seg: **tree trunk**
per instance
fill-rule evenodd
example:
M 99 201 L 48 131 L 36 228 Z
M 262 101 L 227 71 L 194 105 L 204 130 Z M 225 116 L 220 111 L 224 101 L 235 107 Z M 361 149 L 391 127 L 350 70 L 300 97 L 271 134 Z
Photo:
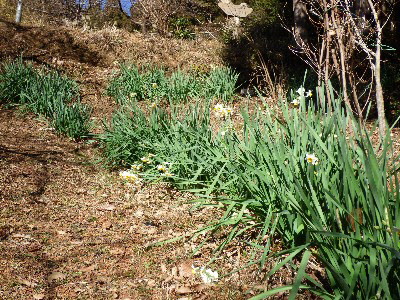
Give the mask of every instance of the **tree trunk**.
M 293 0 L 294 25 L 294 33 L 295 39 L 297 44 L 301 46 L 303 43 L 307 43 L 308 39 L 308 33 L 306 27 L 307 14 L 306 7 L 305 3 L 301 0 Z
M 375 70 L 374 74 L 376 89 L 376 100 L 377 104 L 378 116 L 379 129 L 381 136 L 382 140 L 385 136 L 386 134 L 386 123 L 384 103 L 383 91 L 381 83 L 381 44 L 380 46 L 381 38 L 381 32 L 378 33 L 378 34 L 376 50 L 375 55 Z
M 22 0 L 18 0 L 17 5 L 16 13 L 16 17 L 15 21 L 16 23 L 20 23 L 21 22 L 22 12 Z
M 376 39 L 375 41 L 376 45 L 374 59 L 374 78 L 376 89 L 375 96 L 376 94 L 376 101 L 377 105 L 378 117 L 379 131 L 382 139 L 384 139 L 386 134 L 386 123 L 383 92 L 381 81 L 381 54 L 382 32 L 382 27 L 380 22 L 379 17 L 372 0 L 367 0 L 374 18 L 376 30 Z

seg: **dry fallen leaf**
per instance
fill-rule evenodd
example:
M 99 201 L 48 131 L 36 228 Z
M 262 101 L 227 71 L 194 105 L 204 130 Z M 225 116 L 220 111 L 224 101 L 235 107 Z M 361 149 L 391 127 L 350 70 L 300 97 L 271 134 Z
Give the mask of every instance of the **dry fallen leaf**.
M 17 234 L 13 234 L 12 237 L 15 238 L 19 238 L 32 239 L 31 235 Z
M 30 281 L 25 279 L 21 280 L 18 281 L 18 282 L 23 285 L 25 285 L 29 287 L 33 287 L 36 286 L 36 283 Z
M 66 278 L 66 275 L 62 274 L 64 273 L 58 272 L 55 272 L 51 273 L 48 277 L 48 281 L 58 280 L 62 280 L 62 279 Z
M 137 210 L 133 215 L 136 217 L 140 218 L 141 217 L 145 214 L 144 213 L 142 210 Z
M 149 281 L 148 279 L 147 285 L 150 287 L 154 287 L 156 285 L 156 281 L 152 279 L 150 279 Z
M 102 224 L 102 228 L 107 230 L 111 228 L 113 226 L 111 222 L 109 221 L 107 221 Z
M 96 281 L 97 283 L 104 284 L 108 283 L 110 280 L 110 279 L 105 276 L 99 276 Z
M 167 269 L 165 264 L 163 263 L 161 263 L 161 270 L 163 273 L 167 273 Z
M 197 284 L 193 286 L 192 285 L 193 290 L 197 292 L 202 292 L 204 290 L 209 288 L 211 286 L 204 284 Z
M 179 276 L 182 277 L 193 277 L 194 275 L 192 265 L 192 261 L 188 261 L 179 265 L 178 269 L 179 271 Z
M 185 286 L 181 286 L 183 287 L 180 287 L 175 290 L 177 294 L 185 294 L 192 293 L 192 291 L 189 287 Z
M 43 294 L 34 294 L 33 297 L 35 300 L 41 300 L 45 298 L 45 295 Z
M 105 204 L 101 206 L 97 209 L 102 210 L 111 211 L 115 210 L 115 206 L 110 204 Z
M 83 241 L 71 241 L 71 244 L 76 245 L 82 245 L 83 243 Z
M 125 253 L 125 250 L 120 248 L 114 248 L 116 249 L 111 249 L 110 252 L 110 254 L 115 255 L 120 255 Z
M 97 268 L 97 264 L 93 264 L 85 268 L 83 268 L 80 270 L 83 272 L 90 272 L 96 269 Z

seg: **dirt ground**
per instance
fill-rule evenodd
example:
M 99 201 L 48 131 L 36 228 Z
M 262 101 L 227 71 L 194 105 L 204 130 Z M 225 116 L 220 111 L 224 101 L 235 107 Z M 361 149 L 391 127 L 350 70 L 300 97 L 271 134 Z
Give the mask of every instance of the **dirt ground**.
M 189 294 L 196 299 L 241 299 L 247 287 L 238 281 L 239 274 L 224 279 L 217 285 L 203 285 L 201 279 L 191 272 L 191 264 L 204 265 L 209 257 L 200 255 L 195 258 L 189 258 L 194 242 L 181 242 L 161 247 L 147 248 L 151 243 L 191 232 L 207 221 L 208 212 L 189 213 L 188 197 L 163 184 L 153 185 L 130 186 L 121 182 L 116 174 L 103 169 L 93 162 L 95 149 L 90 146 L 69 141 L 54 134 L 47 124 L 30 115 L 21 116 L 19 112 L 0 109 L 0 198 L 1 202 L 0 245 L 0 299 L 175 299 Z M 225 262 L 225 267 L 232 267 L 238 264 L 238 256 L 233 256 Z
M 198 255 L 191 257 L 192 251 L 201 240 L 185 240 L 158 247 L 148 247 L 156 242 L 191 233 L 204 225 L 220 213 L 206 210 L 191 212 L 188 202 L 192 197 L 181 193 L 164 184 L 144 184 L 134 186 L 121 182 L 116 173 L 105 169 L 98 163 L 99 151 L 94 144 L 77 143 L 57 135 L 44 120 L 18 110 L 0 107 L 0 252 L 0 299 L 247 299 L 258 290 L 251 287 L 263 288 L 259 273 L 253 268 L 220 279 L 217 284 L 204 284 L 200 277 L 192 272 L 192 265 L 203 266 L 212 258 L 210 253 L 217 245 L 218 241 L 212 239 Z M 55 29 L 51 28 L 18 26 L 0 20 L 0 57 L 2 61 L 17 57 L 61 71 L 77 80 L 81 88 L 83 101 L 94 106 L 94 119 L 99 120 L 110 115 L 115 107 L 111 99 L 104 95 L 104 89 L 110 76 L 117 70 L 116 59 L 125 53 L 128 60 L 134 62 L 160 62 L 175 57 L 171 67 L 218 63 L 218 57 L 208 54 L 215 50 L 208 41 L 198 45 L 193 42 L 168 41 L 150 37 L 145 39 L 136 34 L 128 35 L 118 47 L 101 49 L 107 38 L 114 40 L 122 37 L 120 32 L 107 33 L 81 32 L 74 28 Z M 247 261 L 245 249 L 232 246 L 210 267 L 224 274 L 242 266 Z M 126 44 L 131 46 L 133 54 L 129 57 Z M 168 50 L 179 54 L 174 57 Z M 195 48 L 196 55 L 189 51 Z

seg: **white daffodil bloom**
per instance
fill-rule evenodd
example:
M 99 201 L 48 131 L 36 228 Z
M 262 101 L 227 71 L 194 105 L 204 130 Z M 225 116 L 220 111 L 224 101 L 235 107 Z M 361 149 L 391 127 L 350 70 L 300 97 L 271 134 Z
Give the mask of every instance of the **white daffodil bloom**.
M 217 104 L 214 106 L 214 110 L 217 117 L 221 117 L 226 118 L 232 114 L 233 110 L 231 107 L 225 107 L 221 104 Z
M 299 98 L 295 98 L 291 103 L 293 106 L 298 107 L 300 104 Z
M 218 272 L 216 271 L 212 271 L 211 269 L 207 269 L 204 267 L 194 267 L 192 264 L 192 272 L 195 274 L 199 274 L 203 281 L 203 282 L 208 284 L 214 282 L 218 281 Z
M 131 168 L 132 171 L 137 172 L 141 171 L 143 169 L 143 165 L 141 164 L 137 165 L 132 165 Z
M 225 107 L 221 104 L 216 104 L 214 107 L 214 111 L 219 112 L 221 112 L 224 108 Z
M 312 95 L 313 95 L 311 90 L 309 90 L 305 95 L 305 97 L 312 97 Z
M 136 183 L 140 181 L 140 177 L 136 174 L 129 171 L 121 171 L 119 174 L 119 176 L 123 179 L 132 183 Z
M 204 269 L 200 274 L 201 277 L 204 283 L 210 283 L 218 281 L 218 273 L 217 271 L 213 271 L 210 269 Z
M 151 164 L 152 161 L 151 161 L 149 157 L 143 157 L 142 156 L 141 161 L 146 164 Z
M 162 165 L 159 165 L 157 166 L 157 170 L 161 172 L 165 172 L 163 173 L 167 172 L 167 167 L 166 166 L 161 164 Z
M 303 95 L 304 95 L 305 91 L 304 87 L 300 87 L 297 91 L 297 92 L 300 96 Z
M 305 158 L 307 162 L 313 165 L 318 165 L 319 161 L 319 159 L 314 155 L 316 154 L 308 154 L 307 152 L 306 157 L 307 158 Z

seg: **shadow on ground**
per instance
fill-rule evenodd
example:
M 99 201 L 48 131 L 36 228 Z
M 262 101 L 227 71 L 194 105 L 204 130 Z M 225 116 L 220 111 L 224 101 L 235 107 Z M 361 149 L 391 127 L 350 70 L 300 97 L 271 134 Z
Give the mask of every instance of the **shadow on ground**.
M 0 60 L 20 57 L 42 63 L 50 60 L 49 58 L 57 57 L 59 59 L 72 60 L 81 63 L 85 63 L 94 66 L 99 66 L 103 65 L 104 56 L 73 36 L 71 33 L 64 30 L 58 30 L 55 28 L 42 27 L 22 26 L 4 20 L 0 18 Z

